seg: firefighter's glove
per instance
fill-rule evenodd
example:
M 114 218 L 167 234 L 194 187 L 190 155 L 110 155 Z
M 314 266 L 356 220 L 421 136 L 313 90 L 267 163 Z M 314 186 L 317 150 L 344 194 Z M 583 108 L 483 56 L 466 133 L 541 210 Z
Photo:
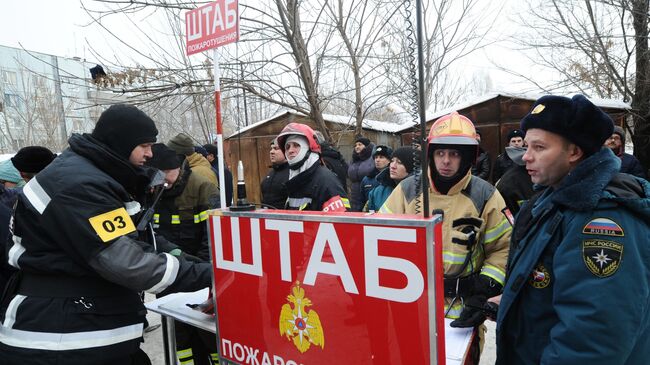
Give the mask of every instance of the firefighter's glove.
M 452 221 L 451 239 L 452 243 L 462 245 L 468 247 L 472 247 L 477 242 L 477 238 L 485 220 L 480 218 L 470 217 L 464 217 Z
M 182 258 L 189 262 L 200 263 L 206 262 L 205 261 L 200 258 L 196 256 L 182 252 L 180 256 L 180 258 Z
M 503 286 L 491 278 L 485 275 L 479 274 L 474 278 L 472 288 L 472 292 L 474 295 L 479 294 L 484 295 L 489 298 L 496 296 L 502 293 Z
M 487 297 L 483 295 L 473 295 L 464 300 L 464 308 L 459 318 L 450 323 L 450 327 L 461 328 L 476 327 L 484 322 L 486 318 L 483 308 L 487 302 Z

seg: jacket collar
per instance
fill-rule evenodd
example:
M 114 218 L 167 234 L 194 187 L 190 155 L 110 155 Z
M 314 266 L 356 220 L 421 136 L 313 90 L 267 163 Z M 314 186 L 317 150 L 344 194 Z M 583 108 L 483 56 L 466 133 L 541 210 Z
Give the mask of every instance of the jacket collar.
M 464 177 L 451 187 L 449 191 L 445 195 L 454 195 L 459 193 L 464 190 L 468 186 L 471 179 L 472 178 L 471 169 L 469 169 Z M 430 190 L 434 192 L 434 194 L 439 195 L 444 195 L 435 189 L 434 183 L 430 183 Z M 428 177 L 431 179 L 431 176 Z
M 551 198 L 553 203 L 567 207 L 577 211 L 583 211 L 590 210 L 596 207 L 603 194 L 603 191 L 608 184 L 619 171 L 620 167 L 620 161 L 609 148 L 602 148 L 602 149 L 581 162 L 563 179 Z
M 89 160 L 96 166 L 114 179 L 128 191 L 132 195 L 138 197 L 145 193 L 146 186 L 149 184 L 150 179 L 147 172 L 150 171 L 157 171 L 156 169 L 145 167 L 136 167 L 94 138 L 89 134 L 73 134 L 68 140 L 71 150 L 75 153 Z
M 272 164 L 271 167 L 276 171 L 284 170 L 285 169 L 289 167 L 289 165 L 287 161 L 284 162 L 279 164 Z

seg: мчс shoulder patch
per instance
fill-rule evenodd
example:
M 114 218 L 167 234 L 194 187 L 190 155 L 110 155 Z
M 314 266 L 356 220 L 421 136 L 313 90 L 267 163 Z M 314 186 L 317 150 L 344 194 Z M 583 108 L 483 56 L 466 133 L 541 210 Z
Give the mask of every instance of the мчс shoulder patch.
M 606 218 L 596 218 L 587 223 L 584 227 L 582 232 L 583 234 L 598 235 L 603 235 L 619 237 L 623 237 L 624 233 L 623 229 L 617 223 L 610 219 Z
M 97 234 L 103 242 L 108 242 L 118 237 L 135 231 L 135 227 L 130 217 L 125 208 L 119 208 L 90 218 L 89 217 L 89 222 Z
M 613 275 L 620 266 L 623 254 L 623 244 L 616 242 L 607 240 L 592 239 L 582 241 L 582 250 L 584 263 L 591 273 L 598 277 L 604 278 Z

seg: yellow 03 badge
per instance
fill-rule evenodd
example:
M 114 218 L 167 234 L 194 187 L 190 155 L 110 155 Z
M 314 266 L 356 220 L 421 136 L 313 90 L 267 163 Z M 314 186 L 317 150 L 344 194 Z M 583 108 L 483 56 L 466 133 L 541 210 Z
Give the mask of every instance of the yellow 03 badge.
M 97 234 L 103 242 L 108 242 L 118 237 L 135 231 L 135 227 L 130 217 L 125 208 L 119 208 L 112 211 L 89 218 L 89 222 Z

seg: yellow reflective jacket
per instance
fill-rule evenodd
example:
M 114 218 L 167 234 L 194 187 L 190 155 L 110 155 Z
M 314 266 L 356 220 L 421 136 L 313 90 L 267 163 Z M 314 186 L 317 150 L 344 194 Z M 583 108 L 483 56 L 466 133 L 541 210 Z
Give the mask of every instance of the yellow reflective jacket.
M 198 174 L 206 178 L 218 188 L 219 184 L 216 175 L 212 169 L 210 162 L 204 157 L 200 154 L 195 152 L 195 153 L 186 157 L 186 158 L 193 173 Z
M 481 179 L 473 177 L 468 170 L 468 174 L 449 190 L 448 194 L 444 195 L 429 187 L 429 204 L 431 210 L 441 209 L 445 212 L 442 227 L 444 273 L 447 277 L 466 276 L 476 273 L 487 276 L 502 285 L 504 284 L 509 245 L 512 228 L 503 211 L 506 207 L 503 198 L 493 186 Z M 416 180 L 414 176 L 410 176 L 397 186 L 380 209 L 379 213 L 392 214 L 416 214 L 416 202 L 422 210 L 422 193 L 416 201 Z M 477 239 L 478 244 L 473 251 L 472 257 L 467 266 L 463 269 L 463 265 L 469 252 L 466 246 L 456 244 L 451 242 L 452 221 L 463 217 L 480 217 L 484 222 Z M 462 304 L 457 301 L 446 317 L 457 318 L 462 310 Z M 451 302 L 448 297 L 447 305 Z

